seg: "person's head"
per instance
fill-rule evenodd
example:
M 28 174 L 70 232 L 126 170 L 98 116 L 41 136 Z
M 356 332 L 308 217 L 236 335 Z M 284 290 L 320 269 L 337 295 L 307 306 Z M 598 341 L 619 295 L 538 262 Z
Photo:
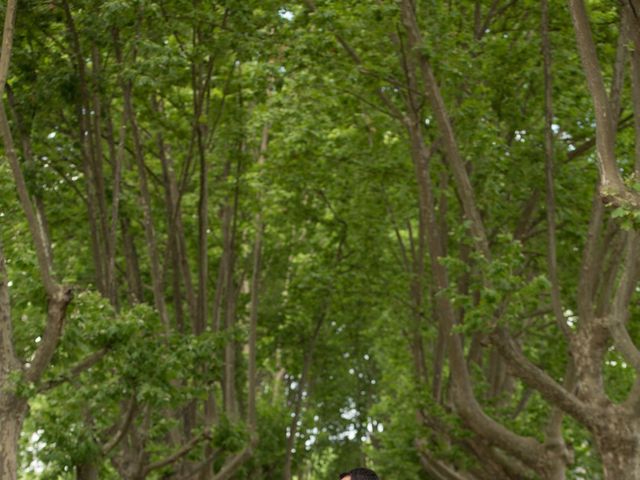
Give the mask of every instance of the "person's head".
M 375 472 L 369 469 L 365 468 L 355 468 L 350 471 L 340 474 L 340 479 L 345 480 L 379 480 L 379 478 Z

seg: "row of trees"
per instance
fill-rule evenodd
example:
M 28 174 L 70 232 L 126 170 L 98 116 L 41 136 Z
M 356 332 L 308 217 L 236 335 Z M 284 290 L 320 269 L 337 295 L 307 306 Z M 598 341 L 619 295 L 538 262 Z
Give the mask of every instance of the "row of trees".
M 355 2 L 350 0 L 302 1 L 6 0 L 0 70 L 0 126 L 5 160 L 0 167 L 0 478 L 153 479 L 327 478 L 357 463 L 371 463 L 386 477 L 443 480 L 605 478 L 640 477 L 640 395 L 637 315 L 640 140 L 640 4 L 636 1 L 541 0 Z

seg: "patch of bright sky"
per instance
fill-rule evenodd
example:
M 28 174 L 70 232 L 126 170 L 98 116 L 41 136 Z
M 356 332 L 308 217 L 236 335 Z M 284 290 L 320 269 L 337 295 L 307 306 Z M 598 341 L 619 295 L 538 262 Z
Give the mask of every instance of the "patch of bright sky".
M 285 8 L 283 8 L 278 11 L 279 16 L 284 19 L 288 21 L 289 21 L 293 20 L 294 16 L 293 12 Z
M 44 443 L 39 439 L 44 432 L 41 430 L 37 430 L 39 431 L 33 433 L 29 439 L 28 444 L 26 448 L 29 453 L 33 456 L 33 460 L 30 464 L 26 469 L 28 473 L 29 472 L 39 475 L 44 472 L 45 466 L 43 462 L 38 459 L 37 455 L 39 451 L 44 447 Z
M 566 319 L 568 326 L 572 328 L 576 326 L 576 323 L 578 319 L 577 317 L 572 310 L 568 309 L 564 311 L 564 315 Z

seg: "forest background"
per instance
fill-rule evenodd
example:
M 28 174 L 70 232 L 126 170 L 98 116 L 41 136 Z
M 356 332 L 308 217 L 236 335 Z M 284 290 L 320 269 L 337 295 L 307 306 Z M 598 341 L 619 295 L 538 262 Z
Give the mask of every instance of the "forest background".
M 321 480 L 364 463 L 389 480 L 640 479 L 639 279 L 640 219 L 640 2 L 636 0 L 301 0 L 5 0 L 0 12 L 5 20 L 0 61 L 0 381 L 0 479 Z

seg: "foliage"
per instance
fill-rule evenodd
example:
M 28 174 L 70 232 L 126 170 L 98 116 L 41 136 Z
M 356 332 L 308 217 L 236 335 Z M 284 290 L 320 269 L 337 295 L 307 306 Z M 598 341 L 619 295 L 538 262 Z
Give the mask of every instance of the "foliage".
M 483 437 L 460 411 L 449 336 L 459 337 L 474 400 L 485 415 L 515 435 L 545 444 L 555 404 L 519 377 L 493 344 L 497 331 L 507 331 L 525 357 L 560 384 L 566 379 L 571 347 L 554 318 L 552 291 L 556 286 L 569 331 L 578 332 L 583 257 L 599 173 L 594 148 L 595 116 L 565 3 L 550 1 L 557 280 L 550 274 L 545 159 L 545 112 L 539 2 L 356 2 L 351 0 L 277 1 L 30 0 L 19 3 L 6 104 L 27 188 L 49 238 L 55 277 L 75 291 L 57 348 L 43 378 L 29 384 L 21 370 L 13 372 L 11 387 L 31 405 L 21 438 L 22 479 L 71 478 L 89 464 L 101 478 L 185 478 L 198 467 L 209 480 L 246 448 L 252 452 L 233 472 L 233 479 L 286 479 L 288 461 L 295 479 L 332 478 L 358 464 L 370 464 L 386 478 L 433 478 L 424 459 L 476 478 L 513 478 L 483 459 L 486 452 L 513 458 L 495 439 Z M 9 164 L 0 161 L 0 241 L 7 260 L 14 345 L 19 359 L 28 366 L 43 339 L 49 301 Z M 623 275 L 617 264 L 638 228 L 638 208 L 627 204 L 604 209 L 596 309 L 603 313 Z M 487 240 L 487 251 L 481 251 L 458 182 L 420 59 L 428 63 L 438 84 Z M 614 83 L 621 7 L 609 0 L 587 2 L 607 89 Z M 573 450 L 576 462 L 566 465 L 567 478 L 602 478 L 597 440 L 587 426 L 565 415 L 560 436 Z M 628 86 L 623 87 L 615 152 L 628 188 L 638 192 L 631 97 Z M 633 390 L 637 373 L 609 339 L 602 365 L 607 398 L 620 406 Z M 628 308 L 630 338 L 640 341 L 635 289 Z M 419 41 L 412 38 L 403 4 L 415 4 Z M 252 391 L 252 324 L 257 317 L 257 373 Z M 432 151 L 424 165 L 417 161 L 416 131 Z M 450 304 L 456 324 L 444 327 L 442 304 Z M 431 211 L 426 206 L 424 182 L 430 184 Z M 445 288 L 436 282 L 440 266 L 446 277 Z M 635 73 L 625 70 L 622 77 L 625 86 Z M 253 402 L 258 425 L 251 424 Z M 541 475 L 528 465 L 527 476 Z

